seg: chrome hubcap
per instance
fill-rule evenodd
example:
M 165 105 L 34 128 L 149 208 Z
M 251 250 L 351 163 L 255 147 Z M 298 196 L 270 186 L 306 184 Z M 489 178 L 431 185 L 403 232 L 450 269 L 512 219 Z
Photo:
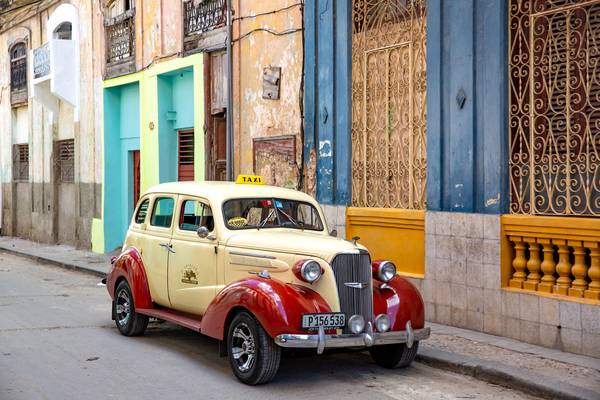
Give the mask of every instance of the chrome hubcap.
M 252 368 L 255 362 L 256 356 L 255 340 L 247 324 L 243 323 L 239 323 L 235 328 L 233 332 L 232 338 L 231 353 L 236 363 L 238 369 L 242 372 L 246 372 Z
M 130 318 L 131 310 L 131 304 L 130 300 L 129 295 L 125 289 L 123 289 L 117 294 L 116 305 L 116 309 L 117 321 L 120 326 L 123 326 L 127 324 Z

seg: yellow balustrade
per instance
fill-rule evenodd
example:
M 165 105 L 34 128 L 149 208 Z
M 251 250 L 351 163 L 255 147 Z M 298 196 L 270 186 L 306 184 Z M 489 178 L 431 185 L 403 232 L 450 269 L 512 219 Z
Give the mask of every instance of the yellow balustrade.
M 503 215 L 501 219 L 502 225 L 502 277 L 503 285 L 513 288 L 548 295 L 559 295 L 569 299 L 585 302 L 591 300 L 600 303 L 600 218 L 572 218 L 518 215 Z

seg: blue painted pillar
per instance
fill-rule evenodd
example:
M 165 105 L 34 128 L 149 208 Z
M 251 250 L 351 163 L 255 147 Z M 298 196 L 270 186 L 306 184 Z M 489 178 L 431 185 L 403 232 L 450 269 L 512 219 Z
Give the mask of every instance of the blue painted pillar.
M 305 8 L 305 114 L 304 161 L 305 165 L 309 164 L 311 151 L 316 154 L 317 199 L 324 204 L 348 204 L 351 199 L 351 36 L 352 32 L 351 17 L 351 1 L 317 0 L 307 0 Z
M 433 210 L 487 213 L 501 213 L 506 211 L 508 200 L 507 101 L 507 5 L 495 0 L 430 0 L 428 4 L 427 63 L 428 100 L 427 105 L 427 157 L 428 161 L 427 192 L 428 199 L 427 208 Z

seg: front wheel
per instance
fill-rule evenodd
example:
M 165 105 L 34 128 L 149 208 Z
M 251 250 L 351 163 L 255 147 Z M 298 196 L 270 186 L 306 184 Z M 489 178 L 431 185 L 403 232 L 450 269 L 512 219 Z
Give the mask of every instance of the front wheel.
M 268 335 L 252 315 L 246 312 L 241 312 L 234 317 L 229 327 L 227 339 L 227 344 L 228 356 L 232 370 L 238 379 L 244 383 L 251 385 L 256 385 L 268 382 L 273 379 L 277 372 L 279 367 L 281 356 L 281 350 Z
M 404 368 L 409 366 L 415 359 L 418 349 L 418 341 L 415 341 L 412 347 L 408 348 L 404 343 L 385 345 L 374 346 L 369 349 L 371 356 L 377 365 L 382 367 L 391 369 L 396 368 Z

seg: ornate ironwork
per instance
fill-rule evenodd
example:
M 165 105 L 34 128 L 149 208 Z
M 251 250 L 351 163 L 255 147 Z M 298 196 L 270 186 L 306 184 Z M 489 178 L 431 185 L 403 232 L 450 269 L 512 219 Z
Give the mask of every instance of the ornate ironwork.
M 509 6 L 509 53 L 510 111 L 509 128 L 510 150 L 510 212 L 518 214 L 600 216 L 600 0 L 585 1 L 577 0 L 511 0 Z
M 184 3 L 184 34 L 187 36 L 201 33 L 224 26 L 226 23 L 226 0 L 205 0 L 201 1 L 195 0 L 190 0 Z
M 132 59 L 135 55 L 135 9 L 130 9 L 119 16 L 106 21 L 105 25 L 107 49 L 106 53 L 107 63 L 111 64 L 118 63 Z
M 426 150 L 425 146 L 426 130 L 426 0 L 353 0 L 352 66 L 352 202 L 354 206 L 420 209 L 425 208 Z
M 40 78 L 50 74 L 50 68 L 51 70 L 50 62 L 50 58 L 49 45 L 50 44 L 46 43 L 39 47 L 33 50 L 33 69 L 34 79 Z

